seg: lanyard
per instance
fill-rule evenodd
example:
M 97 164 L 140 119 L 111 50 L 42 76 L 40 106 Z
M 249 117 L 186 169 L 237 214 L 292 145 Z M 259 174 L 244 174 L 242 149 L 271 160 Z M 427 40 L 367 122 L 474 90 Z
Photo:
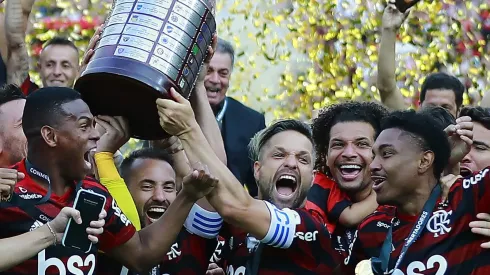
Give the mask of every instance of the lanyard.
M 429 198 L 425 204 L 423 208 L 422 212 L 418 218 L 416 223 L 412 226 L 411 232 L 405 242 L 401 252 L 397 260 L 393 270 L 397 269 L 401 263 L 405 255 L 409 248 L 419 237 L 423 231 L 426 225 L 435 206 L 437 200 L 441 194 L 441 186 L 438 182 L 432 191 Z M 396 218 L 393 218 L 385 240 L 382 246 L 379 258 L 374 257 L 371 259 L 372 265 L 372 269 L 374 274 L 384 274 L 388 271 L 388 267 L 392 246 L 392 236 L 394 220 Z
M 50 177 L 45 173 L 36 168 L 26 159 L 25 162 L 27 171 L 30 175 L 42 180 L 48 183 L 48 187 L 47 194 L 37 202 L 35 203 L 37 204 L 41 204 L 46 202 L 50 199 L 52 191 L 51 188 L 51 184 Z M 76 188 L 76 193 L 80 190 L 83 183 L 82 179 L 77 183 Z
M 217 114 L 216 119 L 220 125 L 221 123 L 223 118 L 226 110 L 227 108 L 228 102 L 226 97 L 225 96 L 224 103 L 224 104 L 222 108 L 218 114 Z

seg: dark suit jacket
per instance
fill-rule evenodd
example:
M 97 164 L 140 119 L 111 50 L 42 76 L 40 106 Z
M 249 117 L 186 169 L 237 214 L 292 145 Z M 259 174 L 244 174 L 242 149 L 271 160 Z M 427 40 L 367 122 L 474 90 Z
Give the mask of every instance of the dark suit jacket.
M 227 156 L 227 166 L 242 184 L 246 185 L 251 195 L 256 197 L 257 193 L 257 187 L 253 172 L 253 161 L 249 158 L 248 149 L 248 145 L 252 137 L 259 131 L 265 128 L 265 119 L 264 115 L 246 106 L 232 98 L 228 97 L 228 105 L 223 118 L 222 135 Z

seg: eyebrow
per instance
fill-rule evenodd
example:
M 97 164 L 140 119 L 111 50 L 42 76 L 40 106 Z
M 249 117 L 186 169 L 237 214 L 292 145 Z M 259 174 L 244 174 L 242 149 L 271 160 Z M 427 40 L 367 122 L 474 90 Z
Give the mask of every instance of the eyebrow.
M 388 148 L 393 148 L 393 145 L 389 144 L 382 144 L 378 146 L 377 149 L 378 151 Z
M 287 150 L 282 147 L 275 146 L 274 145 L 273 150 L 278 150 L 282 152 L 286 152 Z M 300 151 L 296 154 L 299 155 L 312 155 L 307 151 Z
M 84 116 L 86 115 L 79 117 L 78 120 L 83 120 L 84 119 L 88 120 L 92 120 L 93 118 L 94 117 Z
M 490 147 L 488 144 L 482 141 L 480 141 L 474 140 L 473 143 L 473 145 L 482 145 L 488 147 Z

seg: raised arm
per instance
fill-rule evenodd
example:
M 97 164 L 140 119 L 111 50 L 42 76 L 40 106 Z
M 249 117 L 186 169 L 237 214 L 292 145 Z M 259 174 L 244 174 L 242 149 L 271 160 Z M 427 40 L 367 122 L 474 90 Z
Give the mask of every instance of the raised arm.
M 209 63 L 214 54 L 214 50 L 217 44 L 217 38 L 216 34 L 213 38 L 213 46 L 208 47 L 208 55 L 202 67 L 193 92 L 190 98 L 190 102 L 195 114 L 195 118 L 208 142 L 215 153 L 226 166 L 227 159 L 223 141 L 219 127 L 208 100 L 204 83 L 204 78 L 207 72 L 209 65 Z
M 15 1 L 6 1 L 5 29 L 6 33 L 8 52 L 7 63 L 7 83 L 11 84 L 15 84 L 19 86 L 27 79 L 29 71 L 29 58 L 25 41 L 26 31 L 28 20 L 33 5 L 35 1 L 33 0 L 15 0 Z
M 253 199 L 234 176 L 215 154 L 205 137 L 195 119 L 190 103 L 172 89 L 171 93 L 177 102 L 160 99 L 157 102 L 162 127 L 168 132 L 179 137 L 183 145 L 185 151 L 189 159 L 196 159 L 209 168 L 211 173 L 219 179 L 219 183 L 215 189 L 207 197 L 210 203 L 223 218 L 226 221 L 245 230 L 259 239 L 264 238 L 267 234 L 271 221 L 271 215 L 268 207 L 264 201 Z
M 390 1 L 384 12 L 382 20 L 382 27 L 381 40 L 378 55 L 377 87 L 379 91 L 382 103 L 389 108 L 393 110 L 406 110 L 403 98 L 396 84 L 395 68 L 395 46 L 397 33 L 401 25 L 408 14 L 408 11 L 404 14 L 397 10 L 396 6 L 394 4 L 395 0 L 390 0 Z

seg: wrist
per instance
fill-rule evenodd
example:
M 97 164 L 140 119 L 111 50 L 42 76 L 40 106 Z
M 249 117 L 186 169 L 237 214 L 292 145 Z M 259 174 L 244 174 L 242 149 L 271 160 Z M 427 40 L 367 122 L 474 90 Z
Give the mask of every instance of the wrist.
M 179 197 L 180 198 L 182 203 L 186 205 L 193 205 L 201 198 L 197 198 L 195 194 L 190 193 L 186 192 L 185 187 L 181 190 L 183 191 L 179 193 L 177 197 Z
M 52 226 L 50 223 L 51 222 L 48 222 L 39 229 L 41 229 L 45 232 L 42 233 L 44 233 L 43 235 L 46 240 L 46 241 L 50 243 L 50 245 L 54 245 L 54 246 L 59 243 L 57 235 Z
M 195 140 L 199 138 L 199 132 L 200 128 L 196 121 L 194 121 L 194 122 L 188 129 L 188 130 L 179 134 L 178 137 L 181 141 L 184 141 Z

